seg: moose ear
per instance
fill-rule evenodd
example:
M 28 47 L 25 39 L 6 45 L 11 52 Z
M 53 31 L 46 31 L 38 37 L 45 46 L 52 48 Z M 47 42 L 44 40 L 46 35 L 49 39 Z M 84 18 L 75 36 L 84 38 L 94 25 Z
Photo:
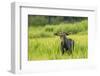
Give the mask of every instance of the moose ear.
M 58 33 L 55 33 L 53 34 L 58 36 Z
M 71 32 L 67 32 L 69 33 L 63 32 L 67 35 L 69 35 L 73 33 Z
M 69 33 L 63 32 L 67 35 L 69 35 Z

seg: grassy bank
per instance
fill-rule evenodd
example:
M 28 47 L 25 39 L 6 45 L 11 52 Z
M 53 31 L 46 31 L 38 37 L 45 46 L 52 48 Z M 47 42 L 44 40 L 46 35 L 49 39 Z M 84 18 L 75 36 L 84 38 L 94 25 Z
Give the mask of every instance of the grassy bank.
M 28 59 L 31 60 L 48 60 L 63 59 L 72 59 L 87 58 L 88 56 L 88 32 L 87 34 L 88 25 L 87 27 L 88 24 L 86 20 L 84 21 L 71 24 L 73 23 L 70 23 L 66 24 L 62 23 L 58 25 L 54 25 L 38 26 L 39 27 L 33 26 L 35 27 L 30 26 L 28 29 Z M 75 42 L 75 47 L 73 53 L 70 55 L 69 56 L 66 52 L 63 56 L 61 53 L 60 44 L 60 39 L 59 37 L 54 35 L 55 32 L 61 32 L 59 31 L 67 32 L 71 32 L 71 34 L 67 37 L 73 39 Z

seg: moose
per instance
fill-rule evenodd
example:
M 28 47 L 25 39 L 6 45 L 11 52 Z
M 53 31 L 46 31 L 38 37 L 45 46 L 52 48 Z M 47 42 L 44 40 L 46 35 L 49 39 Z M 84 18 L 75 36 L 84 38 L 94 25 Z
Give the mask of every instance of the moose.
M 74 40 L 71 39 L 67 37 L 70 33 L 62 32 L 58 32 L 60 33 L 54 33 L 54 35 L 59 36 L 60 36 L 61 44 L 61 49 L 62 55 L 63 55 L 65 51 L 69 53 L 67 54 L 72 54 L 72 52 L 74 49 Z

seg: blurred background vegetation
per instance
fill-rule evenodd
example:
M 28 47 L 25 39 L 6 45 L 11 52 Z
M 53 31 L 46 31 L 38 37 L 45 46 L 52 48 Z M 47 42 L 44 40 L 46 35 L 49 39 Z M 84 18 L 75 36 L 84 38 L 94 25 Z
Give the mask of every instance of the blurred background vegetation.
M 62 16 L 43 16 L 39 15 L 41 16 L 37 15 L 39 16 L 35 15 L 29 15 L 28 18 L 29 33 L 29 38 L 33 38 L 46 37 L 53 37 L 55 32 L 65 32 L 69 33 L 70 32 L 72 34 L 83 33 L 83 34 L 87 33 L 88 26 L 86 25 L 88 25 L 88 21 L 87 17 L 76 17 L 64 16 L 66 17 Z
M 83 20 L 86 20 L 88 18 L 86 17 L 78 17 L 64 16 L 49 16 L 35 15 L 29 15 L 28 18 L 28 25 L 31 26 L 40 26 L 38 25 L 43 26 L 52 24 L 53 25 L 57 25 L 61 23 L 72 23 L 79 22 Z
M 87 58 L 88 56 L 88 18 L 86 17 L 82 17 L 60 16 L 50 16 L 34 15 L 28 15 L 28 60 L 47 60 L 64 59 L 72 59 Z M 68 55 L 66 52 L 63 56 L 61 53 L 60 44 L 60 40 L 59 36 L 56 36 L 53 34 L 57 32 L 66 32 L 71 34 L 67 36 L 69 37 L 67 38 L 70 38 L 74 40 L 75 41 L 75 45 L 74 50 L 72 54 L 73 55 Z

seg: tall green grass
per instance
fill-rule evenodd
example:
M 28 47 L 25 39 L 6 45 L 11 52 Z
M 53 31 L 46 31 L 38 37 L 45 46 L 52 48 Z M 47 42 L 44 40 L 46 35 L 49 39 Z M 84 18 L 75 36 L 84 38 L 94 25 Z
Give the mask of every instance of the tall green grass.
M 87 58 L 88 56 L 88 31 L 87 33 L 88 29 L 88 24 L 87 20 L 83 21 L 74 23 L 68 23 L 66 24 L 62 23 L 58 25 L 47 25 L 43 27 L 44 26 L 37 26 L 39 27 L 34 26 L 33 28 L 33 26 L 29 26 L 28 31 L 28 60 L 48 60 L 63 59 L 72 59 Z M 75 45 L 74 50 L 71 55 L 68 55 L 68 54 L 66 51 L 63 56 L 61 53 L 60 40 L 59 36 L 55 36 L 54 33 L 57 32 L 62 32 L 60 31 L 65 32 L 70 32 L 73 34 L 69 35 L 68 34 L 68 38 L 70 38 L 74 40 L 75 41 Z
M 60 45 L 60 41 L 59 37 L 47 38 L 37 38 L 29 39 L 29 46 L 28 49 L 29 47 L 28 52 L 28 59 L 31 60 L 46 60 L 61 59 L 70 59 L 75 58 L 73 59 L 82 58 L 87 58 L 87 54 L 88 46 L 87 48 L 88 45 L 87 40 L 88 42 L 87 37 L 87 35 L 72 35 L 68 37 L 72 39 L 75 41 L 75 47 L 73 52 L 72 55 L 68 55 L 66 52 L 63 56 L 61 53 Z
M 60 31 L 68 32 L 75 33 L 75 34 L 79 32 L 86 31 L 88 27 L 87 24 L 88 24 L 86 20 L 83 21 L 75 23 L 68 23 L 66 24 L 62 23 L 58 25 L 54 26 L 56 25 L 52 26 L 54 25 L 46 25 L 44 28 L 46 32 L 62 32 Z
M 72 59 L 83 58 L 87 58 L 87 55 L 88 51 L 87 53 L 88 47 L 87 46 L 88 42 L 87 39 L 87 35 L 71 35 L 69 38 L 73 39 L 75 42 L 75 47 L 73 52 L 72 55 L 68 55 L 66 52 L 63 56 L 61 53 L 60 45 L 60 41 L 59 37 L 49 38 L 41 38 L 29 39 L 29 44 L 28 47 L 29 45 L 28 50 L 28 59 L 31 60 L 48 60 L 63 59 L 70 59 L 74 58 Z
M 34 27 L 30 26 L 28 30 L 29 30 L 29 36 L 28 34 L 29 38 L 34 38 L 47 37 L 53 37 L 55 32 L 61 32 L 61 31 L 65 32 L 69 32 L 73 34 L 76 34 L 80 32 L 86 32 L 88 28 L 87 24 L 88 26 L 88 24 L 87 20 L 85 20 L 80 22 L 74 23 L 68 23 L 66 24 L 62 23 L 58 25 L 47 25 L 43 27 L 44 26 L 40 26 L 36 27 L 37 26 Z

